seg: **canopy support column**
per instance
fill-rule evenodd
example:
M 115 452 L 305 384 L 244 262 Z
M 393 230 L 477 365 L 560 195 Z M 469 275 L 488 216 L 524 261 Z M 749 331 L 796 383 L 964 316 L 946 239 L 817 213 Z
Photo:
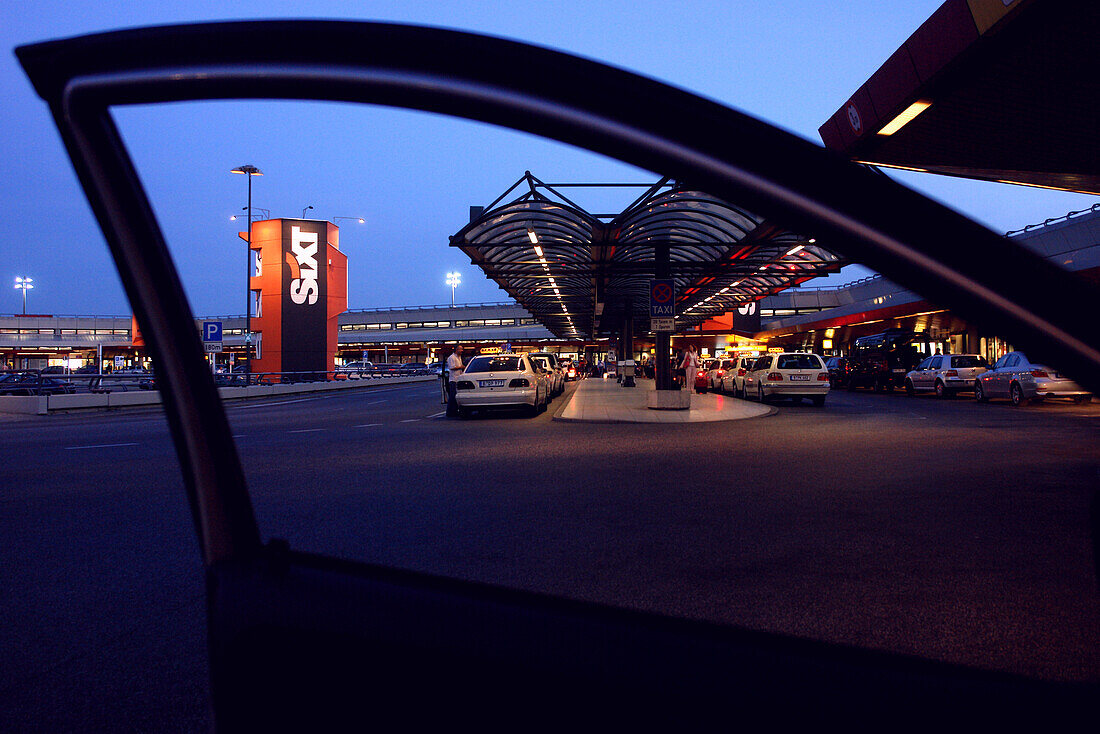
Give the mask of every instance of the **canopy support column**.
M 657 390 L 673 390 L 673 375 L 670 356 L 671 346 L 671 332 L 656 332 L 655 337 L 655 386 Z M 655 269 L 654 278 L 659 279 L 669 278 L 670 266 L 670 257 L 668 244 L 654 247 Z

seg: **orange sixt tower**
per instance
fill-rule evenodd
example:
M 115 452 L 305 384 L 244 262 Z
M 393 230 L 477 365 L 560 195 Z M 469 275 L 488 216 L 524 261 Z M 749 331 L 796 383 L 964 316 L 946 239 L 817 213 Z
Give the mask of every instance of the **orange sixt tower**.
M 337 317 L 347 309 L 347 257 L 339 249 L 339 227 L 324 220 L 274 219 L 254 223 L 252 229 L 252 329 L 257 333 L 254 349 L 253 372 L 332 372 L 337 348 Z

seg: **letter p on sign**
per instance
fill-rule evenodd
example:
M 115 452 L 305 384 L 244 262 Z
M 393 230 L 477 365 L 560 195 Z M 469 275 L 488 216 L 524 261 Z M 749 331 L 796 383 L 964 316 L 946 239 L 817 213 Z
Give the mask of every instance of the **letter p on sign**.
M 204 342 L 222 342 L 222 322 L 218 321 L 204 321 L 202 331 Z

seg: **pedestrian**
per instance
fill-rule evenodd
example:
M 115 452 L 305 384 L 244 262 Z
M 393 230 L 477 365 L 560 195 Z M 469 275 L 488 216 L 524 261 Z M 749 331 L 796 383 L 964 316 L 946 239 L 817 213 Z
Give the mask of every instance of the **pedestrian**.
M 684 379 L 684 386 L 690 389 L 694 386 L 694 383 L 698 369 L 698 361 L 694 345 L 690 345 L 685 351 L 683 361 L 681 366 Z
M 460 412 L 457 403 L 456 395 L 457 387 L 457 379 L 463 374 L 464 366 L 462 355 L 463 347 L 457 343 L 454 350 L 447 359 L 446 364 L 445 377 L 447 381 L 447 393 L 448 399 L 446 413 L 446 417 L 460 417 Z

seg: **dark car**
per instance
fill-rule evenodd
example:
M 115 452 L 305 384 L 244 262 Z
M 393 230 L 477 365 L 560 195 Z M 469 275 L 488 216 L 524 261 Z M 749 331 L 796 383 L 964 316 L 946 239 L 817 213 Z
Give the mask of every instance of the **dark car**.
M 1005 335 L 1037 343 L 1094 389 L 1100 382 L 1095 322 L 1079 320 L 1092 293 L 1084 283 L 955 212 L 788 133 L 681 90 L 594 62 L 505 40 L 435 29 L 376 24 L 295 21 L 146 28 L 40 44 L 17 50 L 37 90 L 46 99 L 112 251 L 148 345 L 169 377 L 165 404 L 200 545 L 215 727 L 223 731 L 326 729 L 357 719 L 391 728 L 483 721 L 529 728 L 587 720 L 609 728 L 710 728 L 719 720 L 872 721 L 888 728 L 951 720 L 962 712 L 990 729 L 1053 716 L 1089 720 L 1097 688 L 1012 676 L 901 654 L 709 623 L 702 609 L 691 619 L 414 571 L 384 561 L 361 563 L 264 539 L 226 412 L 219 402 L 198 339 L 177 341 L 178 335 L 194 332 L 194 321 L 155 215 L 110 113 L 114 104 L 257 96 L 390 104 L 462 116 L 545 135 L 682 179 L 693 179 L 717 197 L 748 198 L 780 226 L 792 225 L 842 243 L 848 254 L 946 304 L 961 300 Z M 802 467 L 791 466 L 786 490 L 813 491 Z M 494 489 L 469 480 L 464 456 L 452 465 L 473 493 Z M 706 573 L 752 573 L 733 556 Z M 889 356 L 871 383 L 892 384 Z M 525 492 L 529 478 L 518 472 L 508 480 Z M 312 478 L 286 477 L 306 488 Z M 692 530 L 667 524 L 681 536 Z
M 885 391 L 890 392 L 903 386 L 905 377 L 921 360 L 922 355 L 914 345 L 924 337 L 915 332 L 898 329 L 856 339 L 847 358 L 848 380 L 847 389 L 870 388 L 877 392 Z
M 22 373 L 8 373 L 0 382 L 0 395 L 19 396 L 65 394 L 71 394 L 76 392 L 75 386 L 70 382 L 41 375 L 36 372 L 26 372 Z
M 844 357 L 832 357 L 825 361 L 826 370 L 828 370 L 830 382 L 833 388 L 839 388 L 847 386 L 848 382 L 848 360 Z

